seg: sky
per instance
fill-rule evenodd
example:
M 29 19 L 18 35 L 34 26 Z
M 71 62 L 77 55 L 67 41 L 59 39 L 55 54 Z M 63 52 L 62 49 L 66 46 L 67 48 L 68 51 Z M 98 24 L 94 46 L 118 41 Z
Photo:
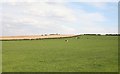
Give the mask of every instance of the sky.
M 11 2 L 1 2 L 0 9 L 0 17 L 2 17 L 0 21 L 1 23 L 1 29 L 0 36 L 6 36 L 25 35 L 34 35 L 59 33 L 60 34 L 103 34 L 110 33 L 115 34 L 113 33 L 118 33 L 118 2 L 108 2 L 110 1 L 104 2 L 100 1 L 98 2 L 92 1 L 94 2 L 89 2 L 73 1 L 61 2 L 49 1 L 37 2 L 39 1 L 31 2 L 17 2 L 14 0 Z

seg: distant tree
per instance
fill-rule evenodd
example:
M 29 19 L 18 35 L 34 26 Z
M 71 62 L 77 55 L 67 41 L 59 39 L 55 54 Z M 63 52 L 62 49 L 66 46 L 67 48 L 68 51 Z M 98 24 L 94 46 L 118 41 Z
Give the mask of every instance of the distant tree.
M 47 36 L 47 34 L 44 35 Z
M 101 36 L 101 34 L 96 34 L 99 36 Z

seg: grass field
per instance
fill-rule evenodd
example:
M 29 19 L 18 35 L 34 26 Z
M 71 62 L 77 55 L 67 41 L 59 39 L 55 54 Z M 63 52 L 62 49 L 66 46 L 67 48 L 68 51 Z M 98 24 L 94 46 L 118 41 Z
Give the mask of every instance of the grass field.
M 3 55 L 3 72 L 117 72 L 118 70 L 118 37 L 116 36 L 80 36 L 80 39 L 72 38 L 66 38 L 70 41 L 68 42 L 63 41 L 66 39 L 54 39 L 36 40 L 32 40 L 14 41 L 3 41 L 3 51 L 2 49 Z

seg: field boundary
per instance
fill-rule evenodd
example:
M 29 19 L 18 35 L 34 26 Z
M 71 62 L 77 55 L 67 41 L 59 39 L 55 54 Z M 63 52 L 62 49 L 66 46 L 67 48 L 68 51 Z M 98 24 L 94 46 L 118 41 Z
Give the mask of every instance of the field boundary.
M 51 35 L 43 36 L 37 35 L 35 36 L 8 36 L 0 37 L 0 41 L 5 41 L 18 40 L 37 40 L 50 39 L 55 39 L 68 38 L 77 37 L 81 35 Z

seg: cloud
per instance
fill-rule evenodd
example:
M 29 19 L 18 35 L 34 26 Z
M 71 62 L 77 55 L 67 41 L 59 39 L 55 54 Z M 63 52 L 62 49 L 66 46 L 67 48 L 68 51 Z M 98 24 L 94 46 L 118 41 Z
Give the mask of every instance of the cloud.
M 101 2 L 103 1 L 99 2 L 92 2 L 87 4 L 95 7 L 98 8 L 103 8 L 101 9 L 105 8 L 105 7 L 107 4 L 107 2 Z
M 16 5 L 6 4 L 6 7 L 4 7 L 5 9 L 2 11 L 5 12 L 2 16 L 3 18 L 2 22 L 4 26 L 3 26 L 4 28 L 3 33 L 5 34 L 9 34 L 5 32 L 13 32 L 14 35 L 22 34 L 26 33 L 26 32 L 30 34 L 34 34 L 38 32 L 39 31 L 34 32 L 30 31 L 27 27 L 25 28 L 23 27 L 27 26 L 31 26 L 32 27 L 31 30 L 35 30 L 36 28 L 42 30 L 40 33 L 44 33 L 42 32 L 43 31 L 46 33 L 52 33 L 50 32 L 55 33 L 55 32 L 64 33 L 69 33 L 67 32 L 74 33 L 69 31 L 74 31 L 74 29 L 67 26 L 63 26 L 63 24 L 59 24 L 62 22 L 60 21 L 67 22 L 74 22 L 76 18 L 73 14 L 72 10 L 68 8 L 67 9 L 64 5 L 58 4 L 42 3 L 33 3 L 32 5 L 28 3 L 22 4 L 22 7 L 20 3 L 20 6 L 19 3 Z M 21 30 L 17 27 L 21 27 L 19 26 L 24 26 L 20 29 L 23 29 Z M 8 14 L 8 10 L 12 10 L 9 12 Z M 9 7 L 10 5 L 10 8 L 6 8 L 7 7 Z M 19 9 L 18 11 L 16 10 Z
M 119 2 L 119 0 L 1 0 L 0 2 L 13 2 L 11 3 L 15 2 L 13 3 L 18 2 Z
M 107 32 L 106 29 L 106 28 L 101 27 L 101 23 L 105 22 L 107 19 L 105 16 L 98 12 L 91 12 L 91 13 L 82 9 L 78 9 L 76 10 L 66 5 L 69 3 L 65 3 L 49 2 L 21 2 L 15 2 L 15 4 L 11 4 L 11 2 L 9 3 L 3 3 L 3 7 L 2 12 L 3 12 L 1 16 L 2 16 L 2 24 L 4 29 L 3 30 L 3 35 L 19 35 L 32 34 L 36 34 L 53 33 L 63 33 L 68 34 L 85 33 L 99 33 Z M 91 4 L 95 6 L 97 5 Z M 112 32 L 113 28 L 112 30 L 109 32 Z

